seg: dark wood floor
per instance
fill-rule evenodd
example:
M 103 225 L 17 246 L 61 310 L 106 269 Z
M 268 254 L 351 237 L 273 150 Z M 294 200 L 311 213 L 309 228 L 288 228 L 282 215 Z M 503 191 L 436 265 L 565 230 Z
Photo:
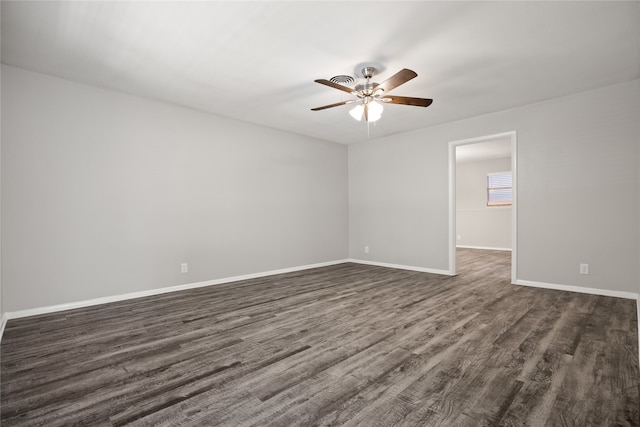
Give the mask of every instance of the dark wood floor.
M 353 264 L 347 264 L 58 313 L 8 321 L 1 347 L 1 425 L 166 426 L 199 425 L 247 426 L 336 425 L 385 426 L 449 425 L 606 426 L 639 425 L 638 338 L 635 301 L 510 285 L 510 253 L 464 249 L 458 253 L 459 276 L 451 277 Z

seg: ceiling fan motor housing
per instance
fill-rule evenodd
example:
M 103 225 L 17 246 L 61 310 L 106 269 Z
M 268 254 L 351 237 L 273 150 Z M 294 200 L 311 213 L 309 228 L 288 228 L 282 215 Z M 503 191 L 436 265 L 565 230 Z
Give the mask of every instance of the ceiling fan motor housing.
M 375 88 L 379 85 L 376 83 L 366 83 L 364 84 L 360 84 L 356 86 L 355 87 L 356 95 L 360 97 L 361 98 L 367 96 L 371 96 L 374 94 Z
M 360 98 L 367 98 L 373 95 L 376 87 L 380 84 L 373 82 L 372 84 L 371 79 L 377 70 L 373 67 L 365 67 L 361 69 L 362 76 L 366 79 L 366 83 L 355 86 L 356 95 Z

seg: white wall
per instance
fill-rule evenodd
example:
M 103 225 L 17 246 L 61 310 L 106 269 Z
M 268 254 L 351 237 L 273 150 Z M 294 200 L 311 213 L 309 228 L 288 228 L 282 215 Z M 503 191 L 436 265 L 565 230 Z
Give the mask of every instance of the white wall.
M 80 84 L 3 65 L 2 80 L 2 240 L 4 308 L 10 312 L 189 283 L 345 259 L 348 245 L 347 147 L 199 112 L 192 110 Z M 189 262 L 189 273 L 180 274 L 181 262 Z
M 511 171 L 511 157 L 506 158 L 460 162 L 456 163 L 456 233 L 458 237 L 457 246 L 497 249 L 511 249 L 511 224 L 512 206 L 487 206 L 487 174 L 491 173 Z
M 2 70 L 2 279 L 4 311 L 14 311 L 346 258 L 352 258 L 442 270 L 448 270 L 448 142 L 513 130 L 518 131 L 518 279 L 632 292 L 640 291 L 640 237 L 639 115 L 640 83 L 636 81 L 523 107 L 366 142 L 347 147 L 4 66 Z M 578 275 L 578 263 L 589 262 L 591 275 Z M 189 261 L 190 273 L 179 274 L 179 263 Z
M 4 330 L 4 313 L 2 285 L 2 273 L 1 250 L 1 244 L 0 245 L 0 339 Z M 2 185 L 1 181 L 2 171 L 1 165 L 2 141 L 2 123 L 1 119 L 0 120 L 0 224 L 2 223 L 1 215 L 2 195 L 1 191 Z M 0 100 L 2 97 L 2 85 L 0 84 Z M 2 69 L 0 66 L 0 81 L 1 83 L 2 77 Z M 1 242 L 2 230 L 0 225 L 0 242 Z M 0 104 L 0 118 L 1 118 L 2 110 L 1 103 Z M 0 22 L 1 20 L 1 6 L 0 8 Z M 0 50 L 0 58 L 1 56 L 1 48 Z
M 640 277 L 638 264 L 639 254 L 639 135 L 640 83 L 635 81 L 522 107 L 349 146 L 350 207 L 350 257 L 378 262 L 388 262 L 432 269 L 448 270 L 448 142 L 517 130 L 518 220 L 517 224 L 518 280 L 567 285 L 637 293 Z M 578 275 L 579 263 L 590 263 L 590 275 Z M 370 245 L 370 254 L 364 254 L 363 245 Z M 437 98 L 431 108 L 437 109 Z

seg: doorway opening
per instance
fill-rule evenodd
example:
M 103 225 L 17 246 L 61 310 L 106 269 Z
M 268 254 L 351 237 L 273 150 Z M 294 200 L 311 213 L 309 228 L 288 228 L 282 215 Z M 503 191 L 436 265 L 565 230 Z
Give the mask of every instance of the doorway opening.
M 516 131 L 502 133 L 449 142 L 449 274 L 456 275 L 456 251 L 457 247 L 511 251 L 511 281 L 515 283 L 517 276 L 517 151 Z M 511 199 L 508 204 L 509 195 Z

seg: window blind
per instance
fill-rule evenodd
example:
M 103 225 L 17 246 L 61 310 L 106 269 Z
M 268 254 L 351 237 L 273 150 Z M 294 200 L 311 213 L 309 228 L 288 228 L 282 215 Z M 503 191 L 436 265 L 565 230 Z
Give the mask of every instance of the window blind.
M 512 205 L 512 172 L 501 172 L 499 173 L 493 173 L 487 174 L 487 206 L 497 206 Z

